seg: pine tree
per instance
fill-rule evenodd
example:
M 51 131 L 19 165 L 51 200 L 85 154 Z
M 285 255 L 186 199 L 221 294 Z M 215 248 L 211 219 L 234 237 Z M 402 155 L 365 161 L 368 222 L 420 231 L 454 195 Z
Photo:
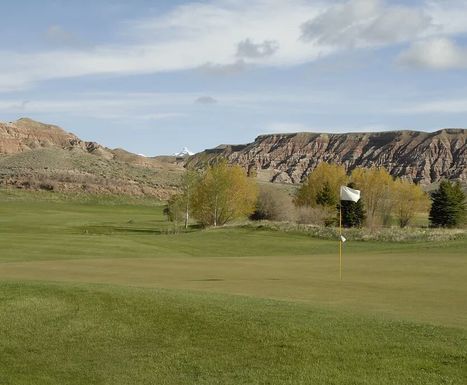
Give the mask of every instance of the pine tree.
M 436 227 L 454 227 L 464 224 L 466 210 L 465 195 L 459 183 L 452 183 L 448 181 L 442 181 L 438 189 L 434 192 L 431 195 L 432 204 L 429 217 L 431 226 Z
M 358 202 L 348 201 L 339 201 L 342 209 L 342 223 L 343 227 L 361 227 L 366 217 L 362 198 Z M 349 183 L 348 187 L 352 188 L 356 188 L 353 183 Z
M 321 190 L 317 193 L 316 198 L 316 204 L 323 206 L 335 206 L 337 202 L 336 201 L 335 194 L 332 190 L 328 182 L 326 182 Z

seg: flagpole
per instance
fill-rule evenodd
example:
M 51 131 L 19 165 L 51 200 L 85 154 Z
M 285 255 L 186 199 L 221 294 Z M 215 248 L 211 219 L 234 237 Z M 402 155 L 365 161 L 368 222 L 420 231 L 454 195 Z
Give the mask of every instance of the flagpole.
M 360 199 L 360 190 L 353 189 L 346 186 L 341 186 L 340 189 L 339 212 L 339 271 L 339 279 L 342 280 L 342 246 L 346 239 L 342 235 L 342 201 L 347 201 L 358 202 Z
M 339 277 L 341 281 L 342 279 L 342 201 L 340 201 L 339 208 Z

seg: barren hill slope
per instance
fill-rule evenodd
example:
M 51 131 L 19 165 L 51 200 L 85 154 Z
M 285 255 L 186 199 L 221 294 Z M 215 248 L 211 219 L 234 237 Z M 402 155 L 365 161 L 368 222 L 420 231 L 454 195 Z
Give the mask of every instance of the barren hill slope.
M 105 193 L 143 194 L 150 195 L 163 199 L 174 191 L 183 168 L 175 163 L 154 158 L 147 158 L 119 149 L 112 150 L 96 143 L 83 141 L 73 134 L 67 132 L 57 126 L 45 124 L 24 118 L 14 122 L 0 124 L 0 184 L 28 188 L 38 188 L 62 191 L 83 191 Z
M 372 133 L 323 134 L 315 133 L 303 133 L 260 135 L 251 144 L 233 146 L 225 145 L 199 153 L 189 158 L 185 164 L 189 167 L 199 167 L 203 164 L 213 162 L 216 158 L 225 157 L 229 162 L 238 164 L 257 173 L 260 178 L 274 182 L 291 183 L 300 183 L 321 161 L 343 164 L 349 172 L 356 167 L 384 166 L 393 176 L 403 176 L 423 184 L 430 184 L 444 178 L 467 181 L 466 137 L 467 129 L 444 129 L 432 133 L 413 131 L 399 131 Z

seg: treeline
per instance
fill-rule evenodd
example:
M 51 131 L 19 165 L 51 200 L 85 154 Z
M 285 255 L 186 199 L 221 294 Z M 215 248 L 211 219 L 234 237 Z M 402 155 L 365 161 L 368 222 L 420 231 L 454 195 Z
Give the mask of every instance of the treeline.
M 337 225 L 339 209 L 342 213 L 342 222 L 345 227 L 367 227 L 390 226 L 395 222 L 402 228 L 413 223 L 417 214 L 429 213 L 430 225 L 434 227 L 454 227 L 463 226 L 466 212 L 465 196 L 459 183 L 442 181 L 438 190 L 429 195 L 418 185 L 406 179 L 394 178 L 383 168 L 355 168 L 349 176 L 342 165 L 322 163 L 311 172 L 307 179 L 295 193 L 290 193 L 276 186 L 260 185 L 239 166 L 231 165 L 224 161 L 220 161 L 201 172 L 187 171 L 183 177 L 180 192 L 172 197 L 168 203 L 166 213 L 171 221 L 188 227 L 190 221 L 194 220 L 203 226 L 216 226 L 223 225 L 235 219 L 248 217 L 253 220 L 285 221 L 330 226 Z M 361 191 L 361 200 L 357 203 L 339 200 L 339 191 L 342 184 Z

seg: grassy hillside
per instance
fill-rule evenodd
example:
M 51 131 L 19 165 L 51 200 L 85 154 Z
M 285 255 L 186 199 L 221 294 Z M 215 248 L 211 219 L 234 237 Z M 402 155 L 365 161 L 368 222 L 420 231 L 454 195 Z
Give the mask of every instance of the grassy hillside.
M 50 190 L 64 192 L 87 192 L 103 194 L 147 195 L 165 199 L 172 194 L 178 184 L 183 168 L 174 158 L 152 158 L 137 155 L 121 149 L 110 149 L 93 142 L 86 142 L 57 126 L 41 123 L 25 117 L 14 122 L 4 123 L 0 122 L 0 186 L 11 186 L 34 190 Z
M 118 158 L 110 159 L 92 154 L 79 149 L 68 150 L 55 147 L 48 147 L 18 153 L 10 155 L 0 155 L 0 183 L 21 186 L 26 188 L 65 191 L 84 191 L 98 193 L 116 193 L 140 195 L 145 194 L 163 198 L 178 185 L 180 176 L 183 171 L 181 167 L 170 164 L 148 165 L 132 163 L 128 156 L 123 156 L 124 151 L 117 151 Z
M 465 238 L 447 242 L 348 242 L 344 251 L 344 276 L 341 283 L 338 278 L 337 242 L 299 234 L 249 228 L 229 228 L 172 234 L 158 201 L 145 198 L 71 196 L 44 192 L 30 193 L 0 190 L 0 383 L 8 384 L 296 384 L 463 384 L 467 382 L 467 265 Z

